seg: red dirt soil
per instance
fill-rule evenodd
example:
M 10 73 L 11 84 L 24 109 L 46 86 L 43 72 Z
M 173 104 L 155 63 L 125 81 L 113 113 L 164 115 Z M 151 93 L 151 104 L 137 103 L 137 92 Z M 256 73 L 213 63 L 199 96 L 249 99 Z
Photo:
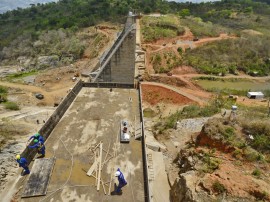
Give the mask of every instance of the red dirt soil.
M 163 103 L 174 104 L 184 105 L 189 104 L 194 102 L 188 98 L 177 93 L 173 91 L 162 87 L 149 85 L 142 85 L 142 97 L 143 101 L 148 103 L 152 105 L 155 105 L 161 102 Z

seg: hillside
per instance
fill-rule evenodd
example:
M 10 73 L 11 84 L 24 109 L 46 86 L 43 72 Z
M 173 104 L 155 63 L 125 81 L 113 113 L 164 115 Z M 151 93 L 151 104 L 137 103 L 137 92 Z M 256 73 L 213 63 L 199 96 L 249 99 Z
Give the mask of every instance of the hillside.
M 146 68 L 143 101 L 147 132 L 147 134 L 155 137 L 148 142 L 154 150 L 152 156 L 158 150 L 162 151 L 167 175 L 171 186 L 170 195 L 172 201 L 245 201 L 270 201 L 269 194 L 269 176 L 267 172 L 269 168 L 269 149 L 266 145 L 269 140 L 269 90 L 269 76 L 270 70 L 269 55 L 269 7 L 265 4 L 243 1 L 243 4 L 237 6 L 231 1 L 223 1 L 215 4 L 188 5 L 176 15 L 153 15 L 143 16 L 140 23 L 142 32 L 142 46 L 146 56 Z M 252 91 L 263 91 L 267 99 L 251 100 L 246 98 L 247 92 Z M 234 104 L 238 108 L 235 114 L 231 109 Z M 178 97 L 177 92 L 185 97 Z M 259 9 L 262 4 L 266 7 Z M 161 195 L 156 194 L 156 199 Z M 231 84 L 229 88 L 227 84 Z

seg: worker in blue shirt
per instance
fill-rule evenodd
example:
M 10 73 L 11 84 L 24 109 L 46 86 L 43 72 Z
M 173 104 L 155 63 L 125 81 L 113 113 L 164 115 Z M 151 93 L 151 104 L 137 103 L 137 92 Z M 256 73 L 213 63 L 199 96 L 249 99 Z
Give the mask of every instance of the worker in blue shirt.
M 30 148 L 36 148 L 38 152 L 38 154 L 42 154 L 37 158 L 43 158 L 45 155 L 45 145 L 37 140 L 38 139 L 34 139 L 34 145 L 30 146 L 27 147 Z
M 24 171 L 23 175 L 29 174 L 30 172 L 30 171 L 27 164 L 27 160 L 19 155 L 16 156 L 16 160 L 19 164 L 19 167 L 23 167 Z
M 117 177 L 119 182 L 118 186 L 116 187 L 115 192 L 117 194 L 122 194 L 122 192 L 121 188 L 125 186 L 126 184 L 127 186 L 127 181 L 125 179 L 123 174 L 120 170 L 119 168 L 118 168 L 115 174 L 115 177 Z
M 44 138 L 38 133 L 36 133 L 36 134 L 30 137 L 28 141 L 28 144 L 31 140 L 32 139 L 36 140 L 34 139 L 36 139 L 43 144 L 44 144 Z

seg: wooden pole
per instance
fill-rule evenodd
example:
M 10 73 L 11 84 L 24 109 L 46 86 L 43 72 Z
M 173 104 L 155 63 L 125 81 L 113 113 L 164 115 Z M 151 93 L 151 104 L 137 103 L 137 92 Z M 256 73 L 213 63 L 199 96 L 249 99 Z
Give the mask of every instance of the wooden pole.
M 101 173 L 102 159 L 102 148 L 103 144 L 101 142 L 100 147 L 99 161 L 98 166 L 98 176 L 97 189 L 99 192 L 100 188 L 100 183 Z
M 95 182 L 95 186 L 97 186 L 97 180 L 98 166 L 98 162 L 97 162 L 95 172 L 96 170 L 95 174 L 95 177 L 96 181 Z M 95 161 L 97 161 L 97 154 L 95 151 Z
M 106 191 L 103 180 L 102 179 L 101 177 L 101 181 L 104 192 L 105 195 L 107 195 Z

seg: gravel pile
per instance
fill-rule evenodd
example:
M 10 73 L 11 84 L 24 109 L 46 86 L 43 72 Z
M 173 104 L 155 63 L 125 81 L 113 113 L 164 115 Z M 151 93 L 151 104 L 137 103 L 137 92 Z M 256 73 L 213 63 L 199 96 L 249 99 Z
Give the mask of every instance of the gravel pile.
M 208 120 L 211 117 L 206 117 L 202 118 L 188 119 L 186 119 L 182 120 L 177 122 L 177 124 L 176 129 L 179 130 L 183 131 L 184 130 L 190 132 L 200 132 L 203 126 Z

